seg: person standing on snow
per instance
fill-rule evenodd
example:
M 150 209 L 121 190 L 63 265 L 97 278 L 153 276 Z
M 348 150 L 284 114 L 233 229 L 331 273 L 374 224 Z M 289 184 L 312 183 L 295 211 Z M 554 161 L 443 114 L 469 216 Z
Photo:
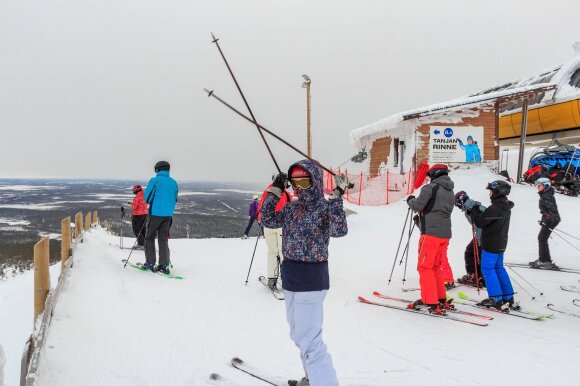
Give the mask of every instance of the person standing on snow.
M 317 162 L 309 160 L 302 160 L 292 165 L 288 172 L 293 189 L 297 192 L 298 199 L 287 203 L 281 211 L 275 211 L 282 192 L 285 188 L 286 175 L 278 175 L 269 189 L 261 211 L 261 222 L 268 228 L 283 228 L 282 247 L 284 258 L 281 268 L 282 284 L 284 290 L 287 319 L 290 329 L 290 337 L 299 349 L 306 376 L 297 383 L 298 386 L 337 386 L 338 382 L 332 359 L 322 338 L 323 308 L 324 299 L 329 289 L 328 248 L 330 237 L 344 237 L 348 231 L 345 213 L 343 207 L 342 195 L 349 185 L 348 179 L 345 175 L 335 176 L 337 186 L 328 200 L 324 198 L 322 172 Z
M 549 249 L 548 240 L 553 230 L 561 221 L 554 195 L 554 190 L 549 179 L 544 177 L 537 179 L 534 183 L 538 191 L 539 197 L 539 208 L 542 216 L 540 222 L 541 229 L 538 235 L 539 251 L 539 259 L 529 263 L 531 267 L 545 269 L 556 269 L 557 267 L 552 261 Z
M 277 285 L 279 274 L 279 268 L 283 261 L 282 242 L 282 228 L 269 228 L 264 225 L 263 232 L 267 247 L 267 272 L 268 288 L 273 291 L 277 291 Z M 283 189 L 278 203 L 275 208 L 276 213 L 277 212 L 281 211 L 287 203 L 291 201 L 291 195 L 284 189 Z M 268 194 L 268 190 L 272 187 L 271 183 L 262 194 L 258 207 L 257 221 L 261 226 L 261 209 Z
M 131 204 L 132 218 L 132 229 L 134 234 L 137 239 L 137 245 L 140 247 L 144 247 L 145 243 L 145 238 L 146 232 L 145 225 L 147 218 L 148 212 L 148 208 L 147 204 L 144 200 L 144 194 L 141 185 L 136 185 L 132 187 L 132 191 L 135 196 Z
M 258 195 L 254 195 L 251 203 L 249 207 L 249 213 L 248 211 L 249 218 L 249 222 L 245 230 L 244 234 L 243 239 L 247 239 L 249 235 L 249 233 L 253 224 L 256 219 L 258 212 Z M 260 234 L 258 234 L 259 238 Z
M 463 212 L 468 221 L 472 226 L 473 237 L 467 246 L 464 253 L 465 266 L 467 274 L 457 280 L 458 283 L 481 288 L 485 287 L 485 283 L 482 275 L 481 274 L 481 229 L 473 225 L 471 217 L 465 205 L 465 204 L 469 199 L 469 197 L 465 191 L 460 191 L 455 196 L 455 206 Z M 482 211 L 486 209 L 480 203 L 476 202 Z
M 154 168 L 156 176 L 150 179 L 144 194 L 145 201 L 149 204 L 149 217 L 147 223 L 145 250 L 146 263 L 143 265 L 143 269 L 162 272 L 169 275 L 170 253 L 168 242 L 169 234 L 178 194 L 178 183 L 169 175 L 170 165 L 167 161 L 158 161 Z M 156 261 L 155 242 L 156 236 L 158 240 L 159 252 L 159 264 L 155 266 Z
M 476 202 L 468 199 L 464 204 L 471 217 L 473 224 L 482 230 L 481 239 L 482 252 L 481 269 L 485 280 L 488 297 L 477 305 L 508 311 L 510 309 L 518 310 L 519 306 L 514 303 L 514 291 L 508 274 L 503 264 L 504 255 L 507 245 L 511 213 L 514 203 L 508 200 L 507 197 L 511 191 L 511 186 L 507 181 L 498 180 L 491 182 L 487 186 L 492 205 L 484 209 Z
M 452 305 L 446 299 L 446 283 L 454 283 L 453 274 L 449 265 L 447 255 L 448 244 L 451 237 L 451 215 L 454 205 L 453 181 L 449 178 L 447 165 L 442 164 L 435 164 L 427 171 L 427 175 L 430 179 L 430 183 L 422 187 L 418 198 L 412 195 L 407 198 L 407 203 L 410 209 L 418 213 L 420 236 L 417 268 L 420 278 L 421 298 L 407 306 L 412 309 L 426 306 L 431 313 L 445 314 L 445 309 L 453 309 Z
M 475 142 L 470 134 L 467 138 L 468 145 L 466 145 L 458 138 L 457 140 L 460 146 L 465 152 L 466 158 L 466 162 L 471 163 L 480 163 L 482 159 L 481 158 L 480 150 L 476 141 Z

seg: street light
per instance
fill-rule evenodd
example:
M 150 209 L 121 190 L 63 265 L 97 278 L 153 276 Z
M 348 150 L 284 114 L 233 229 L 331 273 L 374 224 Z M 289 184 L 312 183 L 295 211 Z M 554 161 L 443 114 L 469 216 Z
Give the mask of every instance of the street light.
M 311 157 L 311 128 L 310 130 L 311 124 L 311 111 L 310 102 L 311 98 L 310 91 L 311 80 L 308 75 L 302 74 L 303 79 L 306 81 L 302 83 L 302 88 L 306 88 L 307 100 L 307 153 L 308 157 Z

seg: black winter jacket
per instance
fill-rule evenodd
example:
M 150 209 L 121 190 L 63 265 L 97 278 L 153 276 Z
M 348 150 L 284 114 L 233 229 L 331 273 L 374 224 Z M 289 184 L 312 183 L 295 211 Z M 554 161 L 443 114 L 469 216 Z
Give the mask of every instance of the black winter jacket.
M 539 205 L 540 212 L 542 215 L 541 221 L 546 224 L 549 228 L 553 228 L 557 226 L 561 220 L 559 214 L 557 206 L 554 195 L 554 190 L 551 186 L 549 189 L 538 192 L 539 196 L 540 196 Z
M 473 222 L 477 227 L 482 229 L 481 242 L 481 246 L 483 250 L 493 253 L 504 253 L 506 249 L 508 241 L 508 236 L 511 213 L 511 209 L 514 207 L 514 203 L 508 200 L 506 196 L 491 199 L 492 205 L 482 212 L 479 206 L 473 208 L 469 214 Z

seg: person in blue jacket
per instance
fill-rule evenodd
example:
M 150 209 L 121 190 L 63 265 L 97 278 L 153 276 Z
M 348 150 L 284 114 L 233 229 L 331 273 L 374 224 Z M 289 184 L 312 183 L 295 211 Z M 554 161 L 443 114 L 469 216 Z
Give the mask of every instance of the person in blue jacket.
M 281 266 L 282 286 L 284 290 L 287 320 L 290 328 L 290 337 L 299 349 L 306 376 L 299 381 L 297 385 L 328 386 L 338 386 L 338 381 L 331 357 L 322 339 L 323 302 L 329 288 L 328 249 L 330 237 L 344 237 L 348 231 L 343 205 L 342 195 L 349 185 L 348 179 L 345 175 L 335 176 L 337 186 L 328 200 L 324 198 L 322 172 L 318 163 L 310 160 L 302 160 L 290 166 L 288 173 L 293 188 L 298 195 L 298 199 L 287 203 L 282 210 L 276 211 L 276 207 L 285 188 L 286 182 L 286 174 L 276 176 L 271 187 L 267 189 L 268 193 L 261 208 L 261 224 L 268 228 L 282 228 L 282 251 L 284 260 Z
M 460 146 L 465 152 L 466 158 L 466 162 L 471 163 L 478 163 L 482 161 L 480 151 L 477 142 L 473 140 L 473 138 L 470 134 L 467 138 L 467 146 L 458 138 L 457 140 Z
M 156 176 L 150 179 L 144 195 L 145 200 L 149 206 L 149 214 L 145 239 L 145 252 L 146 262 L 143 266 L 143 269 L 162 272 L 169 275 L 170 253 L 168 244 L 169 234 L 178 194 L 178 183 L 169 175 L 170 165 L 167 161 L 158 161 L 155 166 Z M 159 264 L 155 267 L 156 261 L 155 240 L 156 236 L 158 240 L 159 252 Z

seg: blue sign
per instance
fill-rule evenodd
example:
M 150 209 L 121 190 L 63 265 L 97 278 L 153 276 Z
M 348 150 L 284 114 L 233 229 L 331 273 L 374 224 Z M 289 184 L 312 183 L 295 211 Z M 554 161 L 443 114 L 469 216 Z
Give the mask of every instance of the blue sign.
M 435 135 L 439 135 L 440 133 L 440 132 L 437 128 L 434 132 Z
M 448 138 L 452 137 L 453 135 L 453 130 L 450 128 L 446 128 L 444 131 L 444 136 Z

